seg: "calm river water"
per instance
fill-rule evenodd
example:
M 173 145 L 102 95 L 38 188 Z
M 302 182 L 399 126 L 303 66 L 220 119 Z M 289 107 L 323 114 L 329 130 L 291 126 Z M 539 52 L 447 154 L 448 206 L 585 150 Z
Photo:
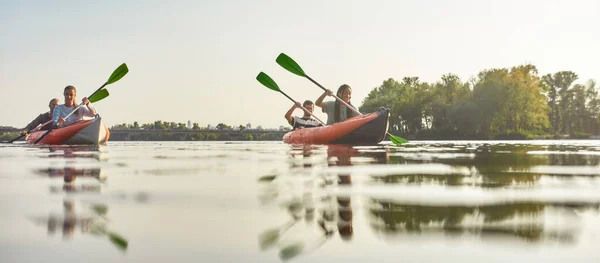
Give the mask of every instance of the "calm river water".
M 385 144 L 367 147 L 333 146 L 297 146 L 274 142 L 112 142 L 100 147 L 29 147 L 22 144 L 0 144 L 0 262 L 366 262 L 600 262 L 600 141 L 570 141 L 417 141 L 398 147 Z

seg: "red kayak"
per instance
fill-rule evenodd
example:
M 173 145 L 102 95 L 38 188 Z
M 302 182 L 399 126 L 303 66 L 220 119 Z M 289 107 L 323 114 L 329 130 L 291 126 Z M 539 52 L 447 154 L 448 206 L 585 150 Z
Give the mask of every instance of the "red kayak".
M 386 135 L 389 123 L 389 109 L 382 107 L 379 111 L 368 114 L 357 116 L 341 122 L 326 126 L 311 128 L 305 128 L 292 131 L 284 135 L 283 139 L 284 143 L 297 144 L 376 144 L 382 141 Z
M 89 120 L 83 120 L 72 124 L 68 126 L 54 129 L 37 144 L 56 145 L 65 145 L 88 144 L 105 144 L 108 140 L 110 136 L 110 133 L 107 127 L 103 122 L 101 117 L 97 116 L 96 118 Z M 47 130 L 41 130 L 31 133 L 26 139 L 27 144 L 32 144 L 39 138 L 47 132 Z

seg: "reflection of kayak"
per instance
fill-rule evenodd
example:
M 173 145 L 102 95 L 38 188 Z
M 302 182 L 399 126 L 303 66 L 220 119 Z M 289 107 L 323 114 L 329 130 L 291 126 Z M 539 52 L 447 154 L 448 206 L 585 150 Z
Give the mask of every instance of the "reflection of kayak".
M 381 108 L 379 111 L 372 113 L 354 117 L 345 121 L 322 127 L 299 129 L 288 133 L 284 135 L 283 140 L 285 143 L 328 144 L 377 144 L 383 140 L 387 132 L 389 121 L 389 109 Z
M 93 144 L 104 144 L 109 140 L 110 133 L 103 121 L 101 117 L 97 116 L 96 118 L 89 120 L 85 120 L 74 123 L 68 126 L 54 129 L 38 143 L 41 144 L 54 145 Z M 48 131 L 41 130 L 32 133 L 27 137 L 26 142 L 32 144 Z

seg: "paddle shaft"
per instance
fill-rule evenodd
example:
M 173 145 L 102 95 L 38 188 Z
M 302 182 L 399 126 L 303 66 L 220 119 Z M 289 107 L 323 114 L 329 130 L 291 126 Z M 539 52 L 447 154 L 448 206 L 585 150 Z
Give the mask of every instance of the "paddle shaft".
M 327 125 L 312 113 L 305 108 L 301 105 L 300 106 L 305 112 L 307 112 L 313 117 L 320 123 L 323 125 Z M 295 103 L 297 103 L 296 101 L 283 92 L 284 91 L 279 90 L 279 92 Z

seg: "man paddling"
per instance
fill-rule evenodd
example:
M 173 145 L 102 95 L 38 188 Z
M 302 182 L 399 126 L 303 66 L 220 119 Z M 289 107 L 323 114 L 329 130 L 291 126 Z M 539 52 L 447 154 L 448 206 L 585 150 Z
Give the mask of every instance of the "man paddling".
M 64 94 L 65 103 L 56 107 L 53 113 L 53 121 L 54 125 L 62 125 L 67 126 L 83 119 L 83 117 L 94 117 L 96 114 L 96 110 L 90 103 L 87 97 L 82 99 L 82 104 L 86 106 L 81 107 L 73 114 L 66 119 L 64 118 L 69 114 L 77 107 L 76 100 L 76 88 L 70 85 L 66 87 L 65 86 L 63 96 Z
M 40 126 L 40 130 L 48 130 L 50 127 L 49 123 L 52 119 L 54 109 L 60 102 L 61 101 L 57 98 L 52 98 L 54 99 L 50 100 L 49 105 L 50 110 L 48 112 L 44 113 L 41 114 L 28 124 L 20 134 L 22 135 L 26 135 L 35 128 L 39 126 L 40 125 L 45 125 L 41 127 Z
M 303 117 L 291 116 L 293 112 L 296 108 L 301 108 L 299 102 L 296 102 L 288 111 L 285 115 L 285 117 L 289 124 L 292 125 L 293 129 L 294 130 L 302 128 L 311 128 L 321 126 L 323 125 L 311 117 L 311 113 L 313 112 L 314 106 L 313 102 L 309 100 L 305 100 L 302 106 L 309 111 L 304 111 Z

